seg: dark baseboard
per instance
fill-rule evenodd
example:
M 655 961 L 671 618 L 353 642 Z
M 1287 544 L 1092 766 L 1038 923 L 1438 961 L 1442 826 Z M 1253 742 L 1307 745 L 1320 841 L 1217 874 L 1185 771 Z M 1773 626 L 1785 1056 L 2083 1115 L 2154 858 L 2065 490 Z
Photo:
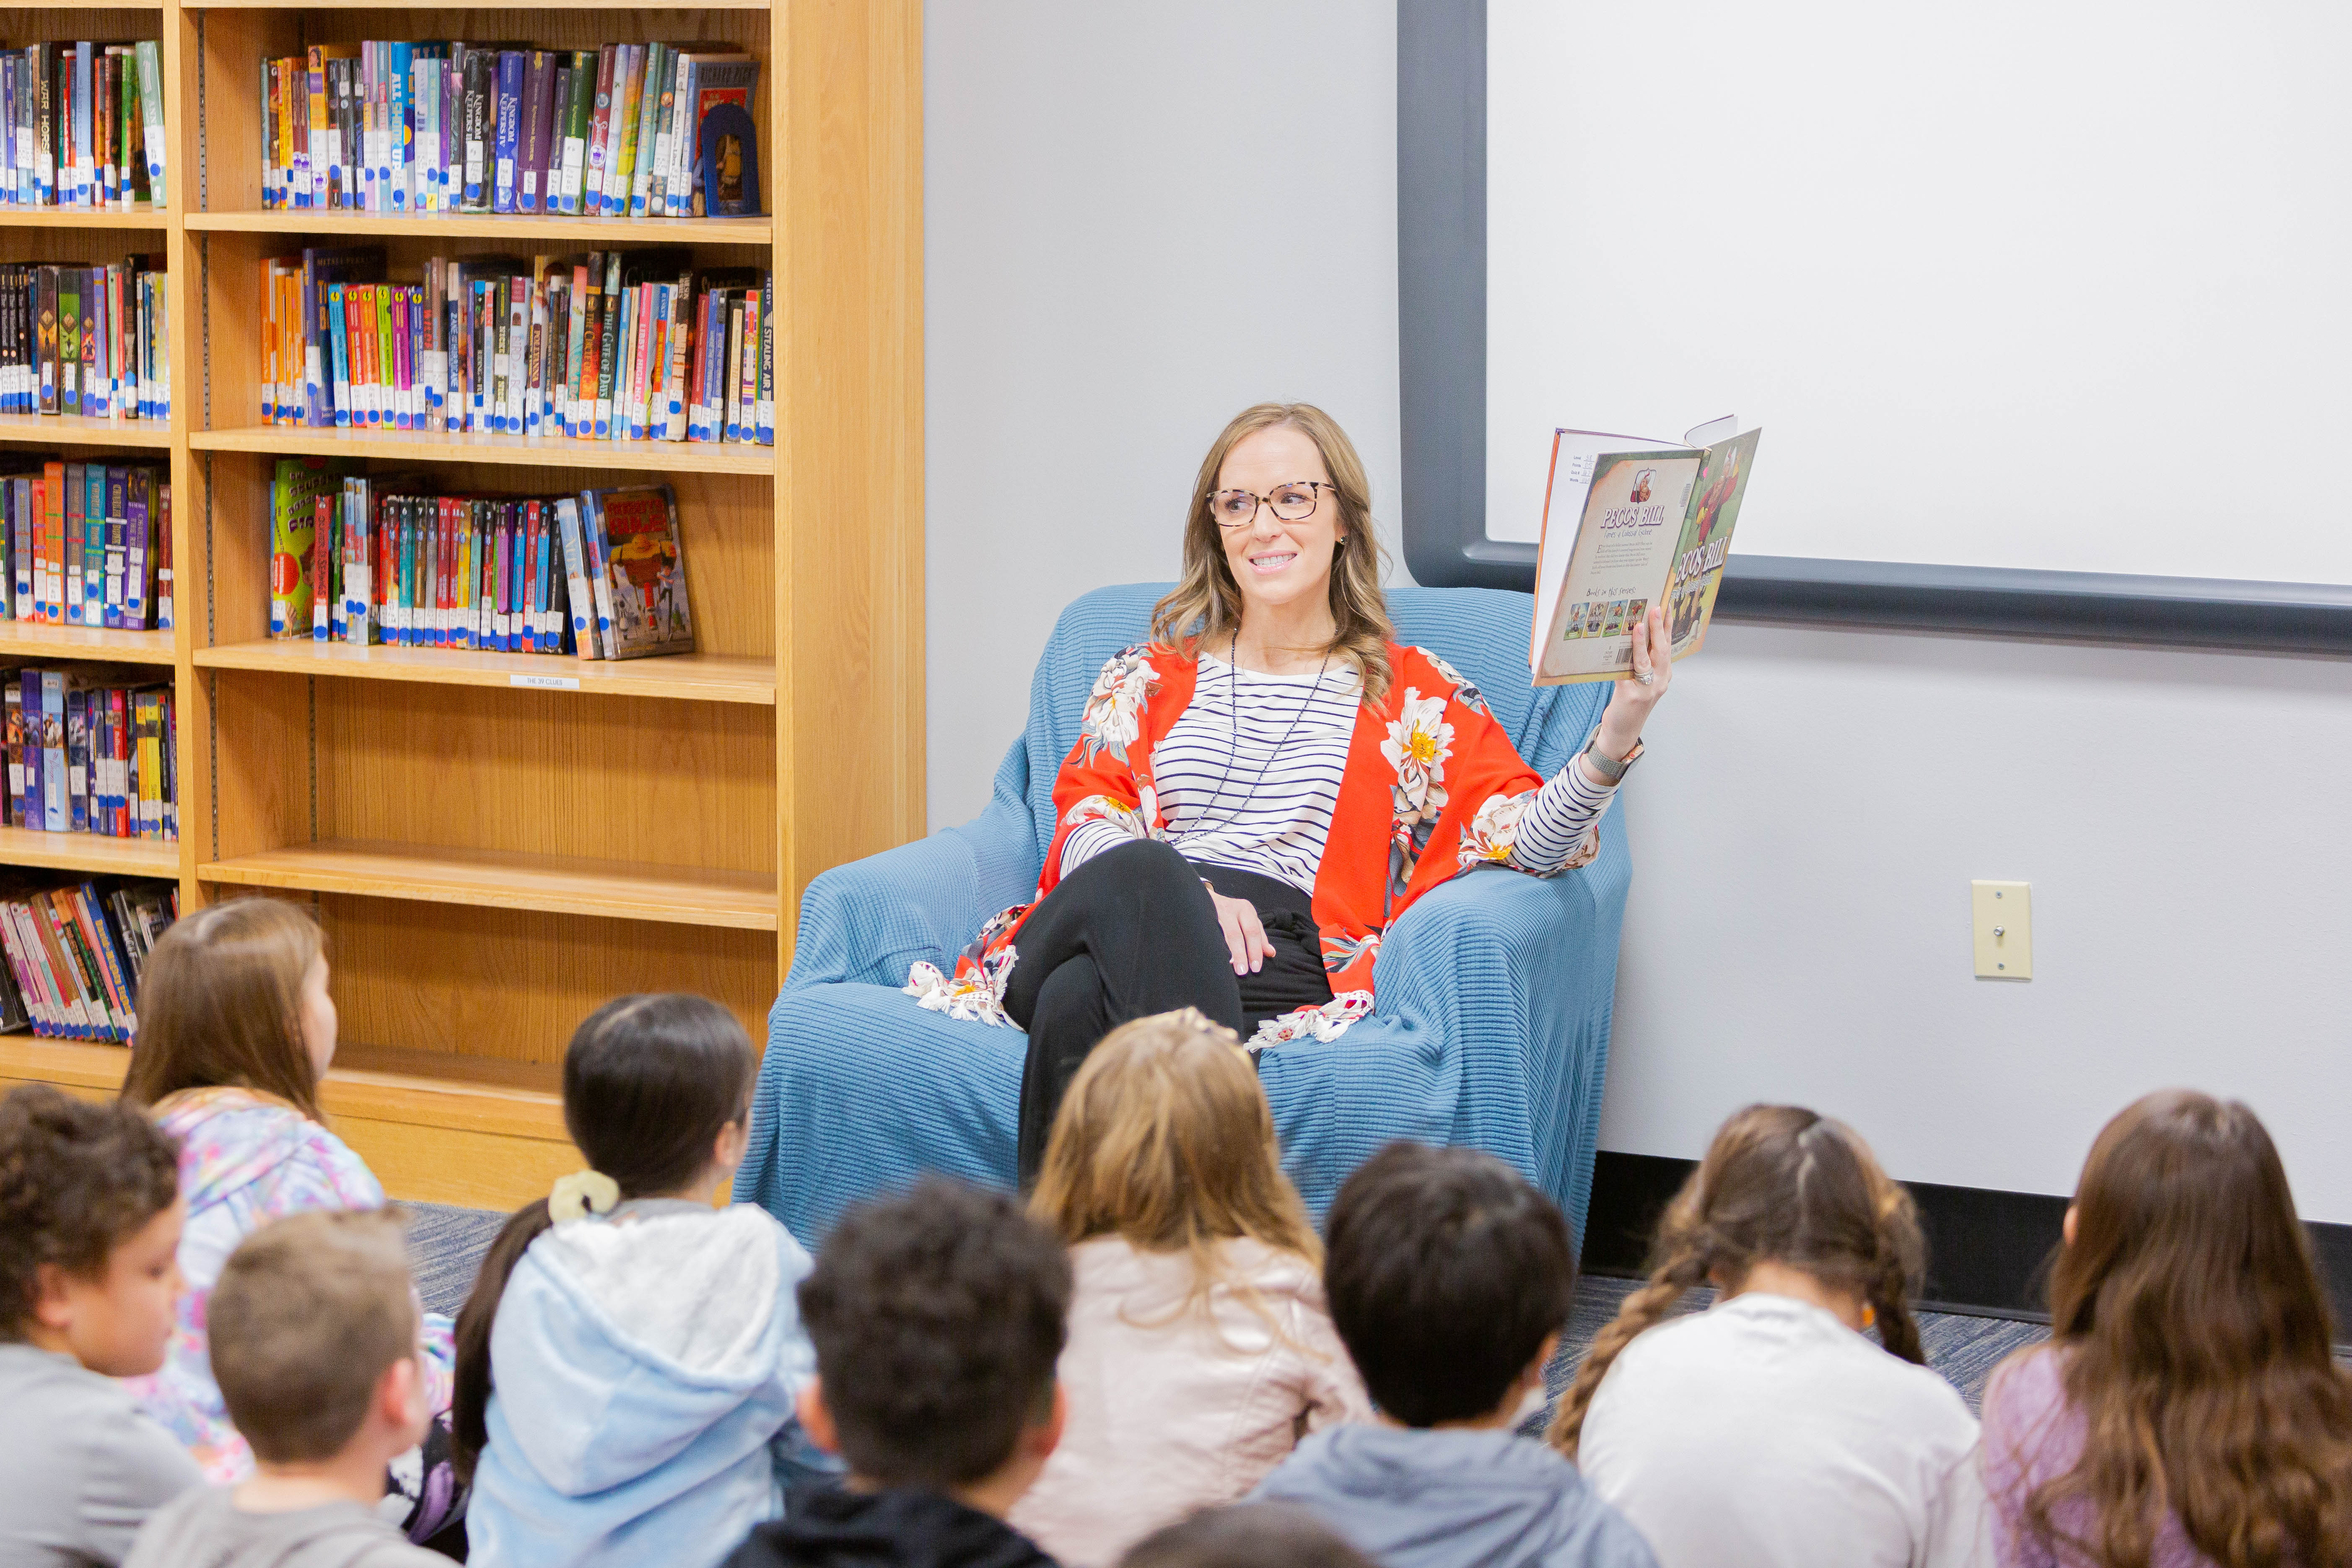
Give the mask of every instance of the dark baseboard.
M 1921 1304 L 1936 1310 L 2030 1319 L 2046 1318 L 2046 1267 L 2058 1246 L 2068 1197 L 1909 1182 L 1928 1241 L 1930 1258 Z M 1598 1154 L 1581 1267 L 1596 1275 L 1637 1276 L 1643 1272 L 1655 1219 L 1696 1164 L 1692 1160 L 1604 1152 Z M 2322 1280 L 2333 1302 L 2339 1343 L 2352 1331 L 2352 1225 L 2308 1223 Z

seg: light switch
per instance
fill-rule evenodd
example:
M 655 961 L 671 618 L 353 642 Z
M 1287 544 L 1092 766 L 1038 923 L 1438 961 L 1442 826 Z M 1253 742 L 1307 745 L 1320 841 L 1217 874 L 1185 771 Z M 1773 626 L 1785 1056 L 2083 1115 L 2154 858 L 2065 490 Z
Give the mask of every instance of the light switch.
M 1978 977 L 2027 980 L 2032 978 L 2032 926 L 2029 882 L 1977 880 L 1971 882 L 1973 915 L 1975 973 Z

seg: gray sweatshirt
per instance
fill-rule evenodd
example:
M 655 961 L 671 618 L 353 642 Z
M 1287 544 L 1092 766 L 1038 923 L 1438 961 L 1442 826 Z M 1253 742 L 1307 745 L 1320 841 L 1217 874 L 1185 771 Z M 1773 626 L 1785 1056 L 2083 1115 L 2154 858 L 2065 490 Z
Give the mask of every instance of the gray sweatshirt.
M 122 1568 L 448 1568 L 448 1560 L 407 1542 L 398 1529 L 353 1500 L 283 1512 L 249 1514 L 235 1508 L 232 1489 L 205 1487 L 183 1495 L 155 1514 L 141 1532 Z
M 82 1367 L 70 1357 L 13 1342 L 0 1343 L 0 1568 L 77 1568 L 120 1563 L 138 1530 L 154 1510 L 203 1481 L 195 1462 L 164 1430 L 138 1412 L 128 1394 L 113 1380 Z
M 1256 1489 L 1254 1498 L 1287 1500 L 1307 1507 L 1384 1568 L 1657 1568 L 1652 1552 L 1639 1533 L 1585 1484 L 1574 1467 L 1546 1445 L 1503 1431 L 1411 1430 L 1351 1424 L 1309 1436 Z

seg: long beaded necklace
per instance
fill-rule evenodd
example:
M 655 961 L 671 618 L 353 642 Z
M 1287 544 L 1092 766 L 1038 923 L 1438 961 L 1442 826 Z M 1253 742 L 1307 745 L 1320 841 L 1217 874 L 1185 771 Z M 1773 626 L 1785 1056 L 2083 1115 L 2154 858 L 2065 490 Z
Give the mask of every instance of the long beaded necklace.
M 1284 751 L 1316 697 L 1330 663 L 1328 648 L 1316 676 L 1282 735 L 1239 796 L 1234 815 L 1221 822 L 1211 820 L 1210 811 L 1221 804 L 1238 754 L 1239 724 L 1237 646 L 1237 627 L 1229 645 L 1228 673 L 1229 750 L 1227 762 L 1221 771 L 1210 800 L 1202 806 L 1198 820 L 1179 837 L 1185 839 L 1196 838 L 1214 827 L 1227 827 L 1235 825 L 1274 759 Z

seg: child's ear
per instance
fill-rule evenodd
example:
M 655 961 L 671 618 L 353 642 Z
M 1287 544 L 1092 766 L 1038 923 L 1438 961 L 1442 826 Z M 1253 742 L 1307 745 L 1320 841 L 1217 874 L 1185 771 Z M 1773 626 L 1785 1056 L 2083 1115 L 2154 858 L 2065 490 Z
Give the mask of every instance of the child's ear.
M 50 1262 L 36 1266 L 33 1319 L 44 1328 L 61 1334 L 70 1331 L 74 1317 L 74 1278 L 61 1266 Z
M 2075 1243 L 2078 1231 L 2078 1206 L 2071 1203 L 2064 1214 L 2062 1225 L 2062 1238 L 2064 1246 L 2071 1247 Z
M 413 1354 L 392 1363 L 380 1376 L 375 1392 L 375 1410 L 386 1426 L 396 1433 L 406 1435 L 403 1449 L 422 1441 L 432 1422 L 432 1414 L 418 1360 Z
M 714 1162 L 720 1171 L 730 1173 L 740 1165 L 748 1147 L 750 1126 L 749 1112 L 744 1116 L 722 1127 L 717 1137 L 714 1147 Z
M 821 1378 L 812 1377 L 795 1397 L 796 1411 L 804 1433 L 820 1448 L 829 1453 L 839 1453 L 837 1427 L 824 1399 Z
M 1041 1461 L 1048 1458 L 1058 1447 L 1066 1428 L 1067 1415 L 1066 1394 L 1057 1377 L 1054 1384 L 1049 1414 L 1045 1421 L 1031 1427 L 1024 1434 L 1023 1444 L 1032 1457 Z

